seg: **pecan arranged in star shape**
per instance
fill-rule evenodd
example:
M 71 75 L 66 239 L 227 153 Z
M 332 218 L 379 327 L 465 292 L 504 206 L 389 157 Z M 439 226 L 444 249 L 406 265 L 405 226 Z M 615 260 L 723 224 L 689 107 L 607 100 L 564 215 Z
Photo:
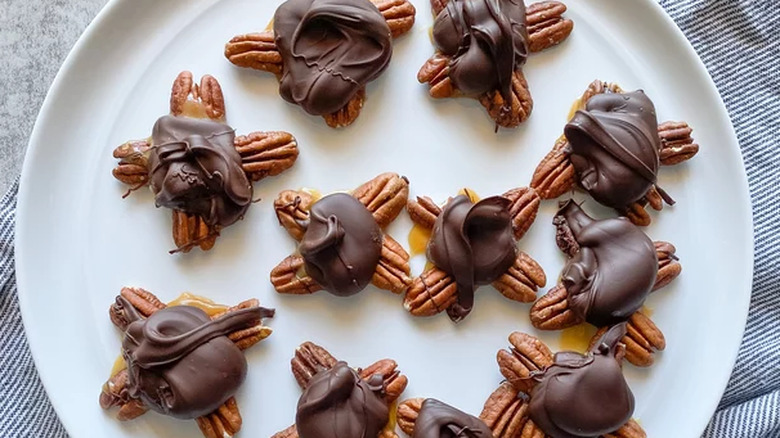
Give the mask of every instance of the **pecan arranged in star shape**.
M 298 347 L 291 362 L 291 370 L 299 386 L 304 392 L 304 397 L 313 381 L 317 382 L 324 374 L 335 371 L 343 373 L 347 368 L 345 363 L 339 361 L 322 347 L 311 342 L 305 342 Z M 359 382 L 351 382 L 352 385 L 362 383 L 371 385 L 376 384 L 369 392 L 375 394 L 379 402 L 384 404 L 389 409 L 405 389 L 408 383 L 407 377 L 401 373 L 395 361 L 391 359 L 382 359 L 364 368 L 358 368 L 355 376 Z M 329 400 L 315 408 L 319 411 L 330 411 L 333 417 L 342 419 L 341 426 L 357 426 L 345 420 L 350 420 L 348 409 L 360 409 L 359 402 L 365 402 L 372 394 L 363 392 L 358 400 L 351 400 L 347 403 L 343 400 L 333 400 L 338 397 L 321 393 L 331 387 L 317 384 L 321 387 L 314 389 L 321 400 Z M 298 414 L 295 424 L 275 434 L 270 438 L 297 438 L 299 422 L 305 420 Z M 365 436 L 362 438 L 397 438 L 394 429 L 394 422 L 390 420 L 385 424 L 380 425 L 378 436 Z M 321 431 L 332 428 L 332 424 L 322 425 L 317 428 Z M 343 394 L 349 394 L 348 388 L 333 389 Z M 323 436 L 331 436 L 330 430 L 326 430 Z M 338 380 L 344 382 L 343 374 Z M 301 400 L 299 407 L 307 400 Z M 343 404 L 352 405 L 344 408 Z M 309 406 L 308 410 L 316 410 Z M 360 417 L 362 411 L 356 413 Z M 349 427 L 354 431 L 357 427 Z M 335 368 L 345 368 L 339 371 Z
M 532 112 L 533 100 L 522 69 L 525 59 L 530 53 L 539 52 L 561 43 L 569 36 L 573 28 L 573 21 L 562 17 L 567 8 L 563 3 L 556 1 L 544 1 L 532 4 L 525 9 L 523 2 L 497 2 L 490 0 L 431 0 L 432 11 L 437 22 L 434 26 L 434 40 L 438 50 L 419 70 L 417 78 L 420 83 L 428 84 L 430 97 L 445 98 L 469 95 L 476 97 L 485 108 L 498 127 L 513 128 L 525 121 Z M 451 6 L 455 8 L 467 8 L 471 11 L 486 9 L 484 14 L 477 12 L 470 14 L 449 10 Z M 498 82 L 493 89 L 482 91 L 490 81 Z M 474 90 L 459 90 L 457 82 L 469 87 Z M 438 21 L 449 21 L 441 26 L 441 30 L 437 29 Z M 481 56 L 477 54 L 479 50 L 484 52 Z M 514 17 L 520 14 L 524 17 Z
M 261 308 L 257 299 L 246 300 L 233 307 L 223 306 L 200 297 L 184 294 L 168 306 L 150 292 L 140 288 L 124 287 L 116 301 L 109 309 L 109 316 L 116 327 L 125 333 L 135 318 L 145 321 L 157 312 L 164 309 L 179 306 L 189 306 L 201 309 L 213 322 L 231 314 L 249 309 L 256 309 L 265 316 L 272 316 L 273 311 Z M 132 397 L 130 389 L 133 384 L 125 360 L 117 362 L 111 376 L 103 386 L 99 401 L 103 409 L 119 408 L 116 417 L 121 421 L 132 420 L 146 413 L 151 407 L 140 397 Z M 241 429 L 242 419 L 235 397 L 231 396 L 215 411 L 195 419 L 205 438 L 231 438 Z M 263 325 L 262 317 L 249 320 L 238 329 L 228 334 L 227 338 L 242 352 L 271 335 L 272 329 Z M 220 374 L 216 379 L 226 379 L 225 375 Z M 208 368 L 204 368 L 205 374 L 210 372 Z M 224 357 L 218 361 L 228 360 Z
M 290 133 L 279 131 L 254 132 L 244 136 L 235 136 L 233 129 L 225 124 L 225 105 L 222 90 L 217 80 L 209 75 L 203 76 L 198 86 L 189 71 L 183 71 L 174 81 L 170 101 L 170 115 L 159 119 L 151 137 L 145 140 L 130 141 L 116 148 L 113 154 L 120 162 L 112 171 L 115 178 L 131 187 L 126 194 L 151 184 L 158 204 L 172 207 L 173 214 L 173 237 L 177 248 L 171 252 L 188 252 L 197 246 L 206 251 L 212 248 L 222 228 L 242 218 L 245 210 L 251 204 L 252 182 L 280 174 L 294 164 L 298 156 L 297 142 Z
M 594 220 L 588 216 L 572 201 L 566 201 L 553 221 L 557 229 L 556 236 L 557 246 L 570 258 L 560 282 L 534 303 L 530 310 L 530 319 L 534 327 L 543 330 L 560 330 L 588 322 L 601 328 L 593 337 L 592 342 L 599 338 L 609 325 L 622 321 L 627 322 L 627 334 L 621 341 L 625 346 L 625 359 L 636 366 L 647 367 L 653 365 L 655 352 L 665 349 L 666 343 L 663 333 L 641 309 L 647 294 L 663 288 L 679 276 L 682 270 L 674 245 L 663 241 L 651 241 L 640 229 L 623 218 Z
M 394 173 L 384 173 L 369 181 L 349 193 L 336 193 L 320 198 L 307 190 L 288 190 L 280 193 L 273 204 L 279 222 L 299 244 L 299 253 L 289 256 L 271 271 L 271 282 L 278 293 L 287 294 L 309 294 L 325 289 L 336 295 L 345 296 L 359 292 L 370 281 L 374 286 L 398 294 L 404 292 L 411 282 L 410 276 L 409 255 L 397 241 L 381 231 L 394 220 L 403 209 L 407 202 L 409 186 L 408 180 Z M 316 211 L 320 205 L 324 212 L 312 216 L 312 210 Z M 332 207 L 326 206 L 331 201 L 337 203 Z
M 322 115 L 327 125 L 333 128 L 345 127 L 353 123 L 360 113 L 366 98 L 365 84 L 383 71 L 389 60 L 389 53 L 374 53 L 375 47 L 390 43 L 390 38 L 397 38 L 410 30 L 414 23 L 416 10 L 408 0 L 352 0 L 340 3 L 319 0 L 316 8 L 320 14 L 305 14 L 315 8 L 313 0 L 295 0 L 284 4 L 276 11 L 285 19 L 283 24 L 277 15 L 266 31 L 240 35 L 231 39 L 225 46 L 225 56 L 233 65 L 273 73 L 280 81 L 280 91 L 286 100 L 300 104 L 310 113 Z M 305 59 L 309 68 L 316 65 L 318 78 L 302 78 L 304 69 L 300 66 L 292 68 L 286 63 L 294 63 L 296 59 Z M 325 108 L 344 97 L 348 98 L 343 106 L 332 111 L 324 112 Z M 371 37 L 380 39 L 365 46 L 355 47 Z M 337 81 L 333 86 L 323 86 L 315 82 L 331 80 Z M 336 88 L 343 87 L 345 83 L 352 83 L 348 91 L 336 92 Z M 362 22 L 362 20 L 383 19 L 385 24 Z M 317 88 L 313 93 L 323 93 L 323 98 L 312 97 L 309 93 Z M 324 98 L 324 93 L 335 92 L 337 97 Z M 312 40 L 306 40 L 306 30 L 312 30 Z M 281 26 L 284 35 L 275 34 L 276 26 Z M 289 56 L 285 56 L 284 47 L 291 45 Z M 352 60 L 348 56 L 362 56 L 367 59 Z M 317 16 L 319 23 L 309 19 L 309 15 Z M 301 84 L 307 82 L 314 82 L 304 89 Z M 288 73 L 292 76 L 288 85 L 286 77 Z M 380 57 L 385 61 L 374 65 Z M 362 2 L 371 3 L 368 9 Z M 340 7 L 351 7 L 351 12 Z M 345 48 L 338 45 L 352 45 Z M 285 91 L 288 86 L 294 90 Z
M 590 192 L 598 202 L 616 209 L 618 213 L 629 218 L 635 225 L 646 226 L 651 223 L 651 217 L 646 209 L 648 205 L 656 211 L 662 210 L 664 202 L 672 204 L 673 200 L 656 185 L 655 177 L 659 166 L 673 166 L 689 160 L 698 153 L 699 147 L 691 137 L 692 130 L 687 123 L 669 121 L 658 124 L 652 111 L 652 121 L 645 124 L 645 129 L 658 132 L 643 132 L 634 125 L 634 134 L 625 129 L 620 138 L 611 132 L 605 131 L 612 136 L 603 142 L 593 141 L 597 146 L 587 151 L 575 151 L 566 135 L 561 136 L 550 151 L 535 169 L 530 186 L 536 189 L 542 199 L 554 199 L 578 187 Z M 608 97 L 619 96 L 629 99 L 645 98 L 642 92 L 625 93 L 617 84 L 597 80 L 591 83 L 572 109 L 572 117 L 587 109 L 589 102 L 596 96 Z M 630 199 L 625 198 L 630 181 L 625 181 L 613 182 L 618 176 L 605 174 L 615 170 L 623 174 L 632 172 L 634 182 L 640 181 L 640 193 Z M 602 116 L 615 119 L 626 116 L 628 112 L 615 102 L 606 102 L 607 108 L 596 108 Z M 639 116 L 648 115 L 649 111 L 642 114 L 644 107 L 653 105 L 645 100 L 636 111 Z M 647 141 L 647 147 L 642 148 L 639 142 L 625 140 L 629 136 Z M 604 125 L 591 115 L 594 125 L 604 129 Z M 571 122 L 566 126 L 577 130 L 584 131 L 581 124 L 573 127 Z M 608 184 L 621 185 L 613 190 L 609 189 Z M 611 203 L 610 197 L 624 198 Z M 599 152 L 602 157 L 587 156 Z M 637 143 L 636 147 L 626 143 Z
M 466 195 L 450 198 L 442 208 L 427 196 L 408 201 L 407 209 L 413 222 L 419 227 L 432 234 L 428 247 L 428 259 L 440 252 L 440 264 L 449 266 L 436 267 L 437 260 L 419 276 L 414 279 L 405 296 L 404 306 L 413 316 L 432 316 L 445 310 L 453 321 L 458 322 L 466 316 L 471 308 L 474 286 L 490 284 L 508 299 L 519 302 L 528 303 L 535 301 L 537 289 L 546 285 L 546 276 L 540 265 L 525 252 L 516 250 L 516 242 L 522 238 L 535 220 L 540 203 L 539 195 L 532 189 L 523 187 L 510 190 L 500 196 L 478 201 L 471 191 L 466 190 Z M 466 235 L 468 231 L 493 230 L 487 236 Z M 487 267 L 480 259 L 503 259 L 500 263 Z M 441 214 L 451 210 L 458 217 L 451 222 Z M 499 239 L 503 242 L 500 254 L 491 253 L 488 248 L 499 248 L 496 243 Z M 482 219 L 476 209 L 488 201 Z M 465 220 L 461 221 L 466 208 L 472 208 Z M 459 250 L 455 246 L 462 248 L 470 247 L 472 252 Z M 448 247 L 446 251 L 436 251 L 433 246 L 441 248 Z M 464 262 L 457 259 L 465 257 L 470 260 Z M 457 279 L 462 273 L 464 282 Z M 501 216 L 500 223 L 494 220 Z M 478 270 L 472 268 L 482 265 Z M 471 274 L 464 272 L 471 269 Z

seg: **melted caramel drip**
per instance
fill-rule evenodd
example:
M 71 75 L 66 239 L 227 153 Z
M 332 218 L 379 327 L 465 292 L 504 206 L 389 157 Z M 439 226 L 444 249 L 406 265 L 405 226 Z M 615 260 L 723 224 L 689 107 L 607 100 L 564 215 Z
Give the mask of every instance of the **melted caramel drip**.
M 209 118 L 207 114 L 205 106 L 202 103 L 188 99 L 184 103 L 182 109 L 182 116 L 194 118 L 199 119 L 207 119 Z
M 319 190 L 311 188 L 305 187 L 300 189 L 301 192 L 309 194 L 313 198 L 313 202 L 315 202 L 323 197 L 322 193 Z
M 218 304 L 207 298 L 185 292 L 175 299 L 167 304 L 170 306 L 176 306 L 185 305 L 199 308 L 205 312 L 210 317 L 222 313 L 228 310 L 229 306 Z
M 559 350 L 564 351 L 570 351 L 583 352 L 588 349 L 590 341 L 597 331 L 597 329 L 589 324 L 579 324 L 579 325 L 562 330 L 560 334 L 559 343 Z
M 649 318 L 652 317 L 654 313 L 654 309 L 646 305 L 643 305 L 638 311 Z
M 571 120 L 574 116 L 577 111 L 580 110 L 584 109 L 584 104 L 581 98 L 577 98 L 572 104 L 570 108 L 570 110 L 567 117 L 567 120 Z
M 124 358 L 120 355 L 119 355 L 114 362 L 111 370 L 110 377 L 114 377 L 117 374 L 123 370 L 127 368 L 126 362 L 125 362 Z
M 458 191 L 458 195 L 463 195 L 467 196 L 472 203 L 476 203 L 480 201 L 480 198 L 478 194 L 474 191 L 468 188 L 462 188 L 462 189 Z
M 431 231 L 419 225 L 415 224 L 409 232 L 408 240 L 410 251 L 410 256 L 413 257 L 417 255 L 424 254 L 431 236 Z

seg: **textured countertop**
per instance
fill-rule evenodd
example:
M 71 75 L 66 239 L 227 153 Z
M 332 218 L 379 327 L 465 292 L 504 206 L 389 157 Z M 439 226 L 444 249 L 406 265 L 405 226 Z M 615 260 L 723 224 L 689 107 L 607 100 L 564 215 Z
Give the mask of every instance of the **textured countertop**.
M 46 93 L 58 70 L 71 48 L 89 23 L 108 0 L 1 0 L 0 5 L 0 92 L 0 195 L 2 195 L 19 175 L 30 133 Z

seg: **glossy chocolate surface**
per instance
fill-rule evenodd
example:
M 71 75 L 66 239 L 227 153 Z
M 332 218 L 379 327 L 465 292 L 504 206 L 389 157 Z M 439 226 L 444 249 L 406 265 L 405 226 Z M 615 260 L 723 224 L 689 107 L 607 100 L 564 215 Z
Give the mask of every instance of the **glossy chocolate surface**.
M 242 167 L 242 160 L 234 145 L 235 131 L 226 124 L 210 120 L 166 115 L 157 120 L 153 130 L 152 147 L 149 162 L 151 187 L 158 205 L 200 216 L 210 225 L 228 226 L 242 218 L 252 201 L 253 189 Z
M 299 246 L 299 250 L 304 259 L 305 272 L 332 294 L 339 296 L 348 296 L 358 293 L 370 283 L 380 259 L 383 239 L 383 233 L 368 209 L 351 195 L 344 193 L 337 193 L 323 197 L 312 205 L 307 229 Z
M 491 429 L 480 419 L 435 399 L 428 399 L 424 401 L 415 423 L 412 438 L 489 438 L 493 436 Z
M 570 146 L 571 161 L 575 168 L 579 184 L 603 205 L 622 210 L 643 197 L 655 183 L 659 166 L 660 141 L 657 133 L 658 125 L 653 103 L 641 90 L 627 93 L 608 93 L 596 95 L 589 99 L 585 110 L 577 111 L 572 119 L 566 126 L 564 132 Z
M 658 270 L 658 261 L 653 241 L 640 229 L 625 218 L 615 218 L 595 220 L 589 216 L 574 201 L 570 200 L 563 204 L 557 215 L 564 220 L 579 246 L 579 251 L 567 261 L 561 275 L 561 280 L 567 291 L 569 305 L 572 310 L 591 324 L 601 327 L 625 321 L 634 313 L 640 309 L 655 283 Z
M 280 94 L 285 100 L 299 105 L 307 112 L 313 115 L 326 115 L 342 109 L 360 89 L 380 75 L 388 65 L 392 54 L 391 33 L 386 21 L 375 5 L 366 0 L 288 0 L 278 8 L 274 17 L 273 27 L 277 46 L 283 62 L 283 72 L 280 82 Z
M 477 286 L 492 283 L 507 271 L 514 263 L 517 251 L 508 208 L 510 201 L 502 197 L 491 197 L 473 204 L 467 196 L 459 195 L 449 201 L 437 218 L 427 250 L 428 257 L 436 266 L 454 277 L 458 288 L 458 302 L 447 310 L 451 320 L 460 321 L 469 314 L 473 306 L 474 291 Z
M 357 373 L 344 362 L 337 362 L 333 368 L 318 373 L 310 381 L 299 401 L 296 416 L 296 429 L 300 438 L 376 438 L 389 420 L 389 409 L 383 395 L 383 376 L 375 375 L 367 380 L 362 380 Z

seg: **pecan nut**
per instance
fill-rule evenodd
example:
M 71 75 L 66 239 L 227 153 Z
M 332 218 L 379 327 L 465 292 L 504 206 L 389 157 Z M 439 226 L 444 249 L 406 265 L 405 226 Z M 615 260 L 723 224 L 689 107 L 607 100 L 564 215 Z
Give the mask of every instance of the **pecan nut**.
M 126 184 L 139 187 L 148 183 L 148 156 L 151 145 L 148 140 L 136 140 L 127 142 L 114 149 L 113 154 L 114 158 L 119 160 L 117 167 L 113 169 L 113 176 L 118 180 Z
M 383 173 L 355 189 L 351 194 L 357 199 L 370 211 L 380 228 L 384 228 L 392 222 L 400 213 L 406 205 L 409 191 L 409 180 L 395 173 Z
M 509 211 L 512 218 L 512 224 L 515 237 L 518 241 L 522 238 L 533 223 L 537 215 L 541 201 L 539 194 L 532 188 L 526 187 L 511 189 L 501 196 L 510 200 Z
M 570 258 L 579 252 L 580 246 L 572 231 L 566 218 L 561 215 L 556 215 L 553 219 L 553 224 L 556 229 L 556 243 L 559 249 Z
M 453 278 L 445 272 L 437 268 L 432 267 L 413 280 L 408 290 L 404 299 L 404 305 L 405 309 L 415 316 L 431 316 L 440 313 L 457 302 L 457 286 Z
M 559 330 L 585 322 L 569 308 L 567 291 L 562 284 L 558 284 L 535 302 L 530 310 L 530 318 L 533 326 L 538 329 L 543 330 Z
M 274 201 L 274 208 L 279 222 L 288 232 L 294 239 L 300 241 L 305 233 L 307 224 L 309 220 L 309 212 L 312 204 L 315 202 L 315 198 L 310 193 L 303 191 L 286 190 L 280 193 Z
M 408 0 L 372 0 L 372 3 L 377 7 L 389 26 L 391 34 L 394 38 L 398 37 L 409 31 L 415 22 L 415 17 L 416 9 Z
M 553 148 L 542 160 L 534 172 L 530 186 L 535 189 L 541 199 L 554 199 L 573 189 L 576 183 L 576 174 L 575 169 L 569 158 L 567 150 L 568 146 L 568 142 L 563 135 L 556 142 Z
M 535 337 L 521 332 L 514 332 L 509 336 L 510 350 L 502 349 L 497 354 L 497 360 L 501 374 L 518 390 L 529 393 L 535 384 L 533 373 L 541 371 L 553 363 L 553 355 L 549 348 L 541 341 Z
M 215 120 L 222 120 L 225 116 L 225 108 L 224 97 L 219 83 L 212 75 L 204 75 L 201 79 L 200 85 L 194 83 L 192 73 L 188 71 L 182 71 L 173 83 L 170 101 L 170 113 L 176 116 L 187 115 L 192 111 L 196 111 L 198 116 L 202 116 Z
M 625 353 L 624 358 L 630 363 L 638 367 L 650 367 L 654 362 L 654 356 L 655 352 L 664 350 L 666 345 L 664 335 L 652 321 L 645 315 L 641 312 L 635 312 L 630 318 L 627 325 L 627 333 L 621 340 L 625 347 Z M 590 347 L 593 347 L 600 337 L 606 332 L 607 328 L 600 328 L 591 340 Z
M 573 24 L 572 20 L 563 18 L 562 15 L 567 9 L 563 3 L 556 1 L 544 1 L 531 4 L 527 7 L 526 12 L 529 40 L 529 50 L 532 52 L 539 52 L 559 44 L 567 38 L 571 33 L 573 29 Z
M 281 76 L 283 67 L 283 63 L 281 55 L 276 46 L 274 32 L 269 30 L 264 32 L 239 35 L 231 39 L 225 46 L 225 55 L 228 60 L 236 66 L 265 71 Z
M 698 153 L 699 149 L 699 145 L 691 138 L 692 130 L 687 123 L 668 121 L 658 126 L 658 132 L 661 143 L 660 158 L 661 164 L 668 166 L 679 164 L 690 159 Z
M 391 359 L 382 359 L 367 367 L 359 370 L 360 378 L 367 379 L 374 375 L 378 374 L 382 375 L 383 379 L 385 398 L 388 405 L 394 403 L 405 389 L 408 383 L 408 379 L 405 375 L 401 374 L 396 362 Z
M 643 198 L 636 202 L 628 206 L 626 210 L 618 210 L 619 213 L 627 218 L 635 225 L 641 227 L 649 226 L 652 220 L 646 209 L 647 200 Z
M 679 262 L 679 258 L 675 255 L 676 249 L 671 243 L 662 241 L 656 241 L 655 245 L 659 268 L 656 281 L 653 287 L 653 291 L 663 288 L 679 276 L 682 270 L 682 266 Z
M 422 409 L 422 405 L 425 400 L 424 398 L 416 398 L 412 399 L 408 399 L 398 404 L 396 415 L 396 418 L 398 425 L 403 432 L 409 436 L 413 435 L 415 423 L 419 415 L 420 410 Z
M 409 200 L 407 203 L 407 210 L 412 221 L 417 225 L 427 230 L 432 230 L 434 226 L 436 219 L 442 210 L 433 200 L 428 197 L 417 197 L 416 200 Z
M 292 372 L 297 382 L 302 389 L 306 388 L 310 380 L 319 372 L 330 369 L 336 364 L 337 360 L 326 350 L 322 347 L 311 342 L 305 342 L 296 349 L 295 354 L 291 362 L 291 366 Z
M 296 139 L 289 133 L 281 131 L 272 131 L 268 132 L 254 132 L 244 136 L 236 137 L 234 141 L 235 148 L 241 156 L 243 169 L 251 181 L 258 181 L 268 176 L 275 176 L 290 168 L 295 162 L 299 153 Z
M 533 100 L 525 77 L 522 71 L 518 69 L 513 73 L 512 78 L 511 90 L 512 94 L 510 102 L 505 102 L 504 98 L 498 90 L 494 90 L 484 94 L 479 97 L 479 101 L 487 110 L 491 118 L 495 121 L 497 126 L 508 128 L 512 128 L 517 126 L 526 120 L 530 116 L 533 106 Z
M 298 255 L 291 255 L 286 258 L 271 271 L 270 278 L 275 290 L 280 293 L 297 295 L 314 293 L 322 289 L 322 286 L 306 273 L 304 267 L 304 258 Z
M 388 290 L 396 294 L 400 294 L 407 290 L 412 281 L 410 275 L 409 255 L 400 244 L 388 235 L 384 235 L 380 259 L 375 272 L 372 278 L 372 284 L 381 289 Z
M 206 251 L 210 250 L 214 245 L 219 233 L 218 227 L 210 226 L 199 216 L 190 214 L 177 210 L 172 210 L 172 235 L 177 248 L 169 252 L 172 254 L 180 252 L 187 253 L 196 247 L 200 247 L 201 250 Z
M 123 287 L 120 292 L 120 296 L 126 299 L 135 309 L 139 313 L 144 317 L 148 317 L 155 312 L 166 307 L 155 295 L 141 288 Z M 111 320 L 118 329 L 125 331 L 130 322 L 125 315 L 123 309 L 117 303 L 113 303 L 109 310 L 109 315 Z
M 451 58 L 439 52 L 430 57 L 426 62 L 419 70 L 417 76 L 418 81 L 423 84 L 428 84 L 429 88 L 429 95 L 433 98 L 447 98 L 456 96 L 458 94 L 449 75 Z
M 234 397 L 231 397 L 219 408 L 214 412 L 208 415 L 197 418 L 196 421 L 201 431 L 205 438 L 232 438 L 241 429 L 242 423 L 242 418 L 238 406 Z
M 333 113 L 324 115 L 323 117 L 327 125 L 332 128 L 339 128 L 348 126 L 356 120 L 360 113 L 366 98 L 365 88 L 363 86 L 343 108 Z
M 493 392 L 485 403 L 480 417 L 493 432 L 493 438 L 545 438 L 545 433 L 535 425 L 529 416 L 529 407 L 526 399 L 510 383 L 504 382 Z
M 507 298 L 514 301 L 526 303 L 533 302 L 536 298 L 536 294 L 539 288 L 545 286 L 546 282 L 546 276 L 541 266 L 532 258 L 524 252 L 520 251 L 513 266 L 497 280 L 491 284 Z

